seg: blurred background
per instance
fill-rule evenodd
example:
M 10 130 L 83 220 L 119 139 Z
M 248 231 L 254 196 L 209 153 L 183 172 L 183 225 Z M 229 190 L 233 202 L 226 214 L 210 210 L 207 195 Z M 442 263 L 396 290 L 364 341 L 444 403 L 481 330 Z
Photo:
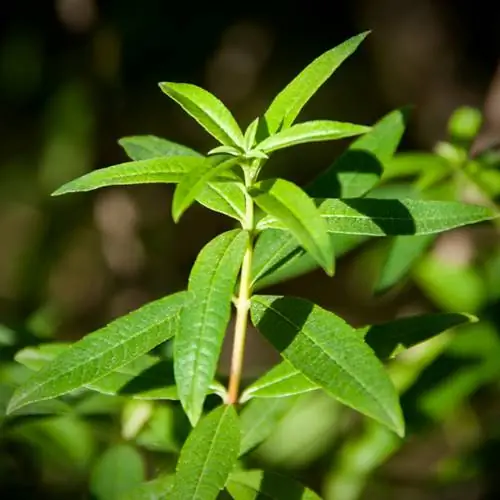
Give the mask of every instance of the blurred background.
M 238 2 L 226 7 L 212 2 L 194 4 L 156 0 L 49 0 L 3 3 L 0 16 L 0 296 L 0 380 L 5 387 L 24 375 L 13 369 L 12 355 L 23 346 L 52 340 L 71 341 L 148 301 L 184 288 L 193 260 L 206 241 L 231 225 L 226 219 L 197 205 L 190 208 L 176 227 L 170 218 L 171 186 L 157 185 L 126 187 L 56 198 L 49 194 L 61 184 L 96 168 L 127 161 L 116 140 L 126 135 L 155 134 L 205 152 L 214 146 L 212 139 L 157 88 L 158 81 L 190 82 L 207 88 L 227 104 L 243 126 L 262 113 L 275 94 L 315 57 L 361 31 L 374 30 L 359 50 L 337 71 L 306 107 L 300 119 L 335 119 L 370 125 L 394 108 L 409 104 L 415 106 L 401 150 L 431 151 L 446 136 L 449 117 L 458 106 L 485 107 L 485 123 L 478 148 L 492 146 L 500 135 L 500 107 L 494 78 L 500 53 L 499 16 L 494 2 L 411 0 L 358 0 L 293 4 L 274 2 Z M 319 271 L 272 288 L 271 292 L 302 295 L 340 314 L 356 326 L 425 311 L 462 310 L 494 318 L 484 328 L 464 333 L 463 353 L 475 349 L 472 361 L 448 363 L 447 380 L 466 380 L 436 392 L 444 375 L 430 369 L 416 379 L 402 399 L 412 430 L 404 446 L 376 427 L 356 427 L 356 418 L 328 399 L 308 395 L 251 460 L 296 476 L 330 499 L 380 498 L 433 499 L 500 499 L 498 454 L 500 450 L 500 349 L 497 344 L 495 272 L 500 271 L 495 234 L 482 229 L 472 233 L 460 230 L 439 241 L 434 255 L 456 265 L 440 278 L 435 260 L 386 296 L 374 297 L 371 284 L 378 252 L 366 245 L 342 258 L 336 278 L 328 279 Z M 0 440 L 0 498 L 85 498 L 90 471 L 107 445 L 121 440 L 115 417 L 90 412 L 61 422 L 59 417 L 10 424 Z M 274 156 L 269 166 L 273 173 L 306 183 L 335 159 L 346 142 L 301 147 Z M 139 452 L 147 464 L 145 475 L 152 478 L 157 463 L 168 462 L 169 444 L 154 448 L 145 437 Z M 249 371 L 255 374 L 267 369 L 275 358 L 268 348 L 253 339 L 249 349 Z M 475 258 L 477 240 L 490 242 L 488 258 L 478 267 Z M 422 417 L 416 403 L 424 392 L 433 410 Z M 306 424 L 311 431 L 298 442 L 289 438 Z M 437 365 L 448 346 L 439 348 L 429 364 Z

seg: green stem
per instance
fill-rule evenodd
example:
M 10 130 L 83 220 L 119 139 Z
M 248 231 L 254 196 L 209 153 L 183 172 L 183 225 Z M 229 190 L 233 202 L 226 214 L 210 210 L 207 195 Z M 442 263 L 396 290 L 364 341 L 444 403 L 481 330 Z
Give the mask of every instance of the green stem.
M 238 297 L 236 301 L 236 316 L 230 374 L 228 390 L 228 404 L 237 404 L 239 397 L 239 393 L 242 375 L 249 310 L 252 291 L 251 282 L 252 277 L 251 273 L 252 269 L 253 249 L 254 213 L 254 206 L 252 198 L 246 193 L 246 220 L 243 228 L 249 232 L 249 236 L 247 245 L 242 264 Z M 247 177 L 247 188 L 251 181 Z

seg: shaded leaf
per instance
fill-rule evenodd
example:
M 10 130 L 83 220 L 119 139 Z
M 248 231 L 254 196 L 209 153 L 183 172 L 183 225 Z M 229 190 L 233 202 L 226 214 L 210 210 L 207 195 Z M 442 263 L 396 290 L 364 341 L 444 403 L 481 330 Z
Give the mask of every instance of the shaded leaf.
M 194 150 L 185 146 L 166 139 L 151 135 L 143 135 L 139 136 L 129 136 L 121 138 L 118 142 L 130 158 L 135 161 L 168 156 L 196 156 L 201 157 L 202 155 Z
M 192 424 L 196 423 L 201 414 L 203 404 L 208 388 L 214 377 L 224 335 L 230 318 L 231 302 L 240 267 L 248 241 L 248 233 L 240 230 L 235 230 L 219 235 L 203 248 L 197 258 L 190 275 L 188 288 L 195 297 L 194 303 L 182 311 L 179 330 L 174 341 L 174 365 L 175 377 L 181 402 Z
M 243 147 L 243 136 L 239 127 L 229 110 L 225 107 L 223 103 L 212 94 L 202 88 L 191 84 L 181 83 L 164 82 L 159 84 L 161 90 L 175 101 L 208 132 L 220 142 L 225 145 L 239 147 Z
M 169 497 L 173 500 L 187 500 L 192 499 L 215 500 L 225 484 L 236 462 L 240 448 L 240 437 L 241 433 L 237 414 L 233 406 L 221 406 L 203 418 L 188 437 L 181 451 L 177 466 L 174 487 Z
M 257 204 L 261 208 L 275 220 L 279 221 L 279 225 L 289 230 L 297 240 L 329 275 L 333 275 L 334 269 L 334 255 L 332 243 L 327 233 L 327 228 L 314 203 L 299 187 L 288 181 L 281 179 L 270 179 L 259 182 L 252 187 L 249 192 Z
M 327 80 L 346 58 L 352 54 L 368 34 L 368 32 L 364 32 L 348 40 L 336 47 L 326 52 L 313 61 L 282 90 L 275 98 L 266 112 L 262 121 L 266 137 L 275 133 L 279 130 L 287 128 L 293 123 L 303 107 L 321 86 Z
M 165 500 L 172 490 L 175 478 L 173 475 L 163 475 L 153 480 L 143 483 L 137 487 L 127 492 L 123 495 L 122 500 Z
M 85 337 L 74 344 L 43 369 L 32 376 L 27 382 L 17 389 L 9 404 L 8 413 L 29 403 L 53 398 L 94 382 L 145 354 L 174 335 L 178 325 L 178 318 L 181 308 L 192 298 L 185 292 L 180 292 L 150 303 L 112 322 L 105 327 Z
M 362 134 L 367 132 L 371 129 L 365 126 L 348 123 L 330 121 L 326 120 L 317 120 L 297 124 L 283 130 L 269 137 L 258 144 L 258 149 L 267 153 L 292 146 L 307 143 L 334 140 Z
M 253 323 L 280 352 L 282 356 L 307 377 L 341 402 L 382 423 L 400 435 L 404 434 L 404 424 L 396 391 L 383 367 L 369 347 L 364 342 L 361 336 L 341 318 L 305 300 L 295 298 L 257 295 L 252 298 L 251 311 Z

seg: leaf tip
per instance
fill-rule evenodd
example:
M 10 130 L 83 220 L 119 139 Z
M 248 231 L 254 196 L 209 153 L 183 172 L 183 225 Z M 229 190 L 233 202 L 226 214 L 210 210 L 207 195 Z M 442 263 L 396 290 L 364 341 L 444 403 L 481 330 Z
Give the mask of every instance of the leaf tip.
M 10 415 L 15 411 L 20 408 L 24 406 L 25 404 L 22 397 L 21 397 L 15 392 L 11 399 L 10 400 L 5 411 L 6 415 Z

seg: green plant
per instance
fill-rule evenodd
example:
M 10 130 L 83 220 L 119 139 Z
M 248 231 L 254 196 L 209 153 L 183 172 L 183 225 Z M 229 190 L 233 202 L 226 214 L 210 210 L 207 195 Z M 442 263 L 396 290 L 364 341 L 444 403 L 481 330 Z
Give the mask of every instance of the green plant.
M 172 201 L 172 216 L 176 222 L 194 201 L 236 220 L 237 228 L 218 235 L 201 250 L 190 273 L 188 289 L 150 303 L 71 345 L 47 345 L 17 354 L 17 359 L 40 370 L 16 390 L 9 404 L 8 412 L 29 411 L 30 405 L 84 390 L 131 398 L 124 411 L 124 438 L 135 437 L 153 412 L 153 400 L 179 400 L 193 428 L 181 449 L 174 477 L 167 475 L 134 489 L 144 474 L 133 450 L 123 445 L 115 446 L 99 463 L 91 481 L 93 493 L 104 498 L 171 498 L 216 499 L 222 490 L 235 499 L 256 498 L 259 492 L 272 498 L 318 498 L 313 491 L 282 477 L 258 470 L 244 470 L 244 455 L 265 439 L 299 394 L 319 390 L 404 436 L 404 422 L 396 389 L 382 363 L 404 348 L 408 348 L 454 326 L 474 321 L 474 317 L 459 313 L 431 314 L 355 329 L 338 316 L 302 298 L 254 294 L 258 289 L 321 266 L 329 276 L 334 274 L 336 257 L 369 237 L 410 235 L 419 237 L 494 218 L 497 214 L 488 207 L 449 201 L 410 198 L 408 191 L 394 192 L 377 186 L 404 133 L 405 111 L 395 110 L 372 127 L 324 120 L 294 123 L 303 106 L 346 58 L 352 54 L 367 34 L 358 35 L 317 58 L 275 98 L 263 116 L 253 121 L 243 133 L 227 108 L 209 92 L 191 84 L 163 83 L 159 86 L 221 144 L 204 156 L 184 146 L 152 136 L 127 137 L 119 141 L 133 161 L 92 172 L 61 187 L 53 194 L 87 191 L 108 186 L 159 182 L 177 184 Z M 275 151 L 299 144 L 359 136 L 333 164 L 304 189 L 286 179 L 265 177 L 267 161 Z M 259 379 L 243 387 L 242 373 L 248 318 L 282 355 L 283 361 Z M 233 306 L 236 314 L 231 368 L 227 388 L 216 379 L 216 367 Z M 117 475 L 125 484 L 100 486 L 109 478 L 107 470 L 118 462 L 125 468 Z M 173 338 L 173 360 L 166 359 L 153 350 Z M 209 394 L 219 395 L 222 405 L 206 400 Z M 239 459 L 243 470 L 233 472 Z

